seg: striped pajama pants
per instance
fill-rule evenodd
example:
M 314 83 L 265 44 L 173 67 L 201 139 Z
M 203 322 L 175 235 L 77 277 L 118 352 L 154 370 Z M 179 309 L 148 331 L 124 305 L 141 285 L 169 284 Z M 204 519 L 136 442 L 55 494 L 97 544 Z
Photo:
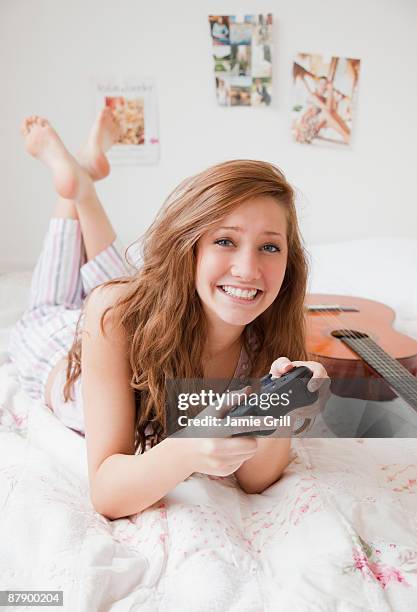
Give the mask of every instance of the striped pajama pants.
M 132 268 L 127 264 L 121 254 L 122 250 L 118 239 L 87 263 L 79 220 L 53 217 L 50 222 L 41 253 L 32 276 L 28 307 L 10 332 L 8 351 L 11 359 L 15 365 L 21 386 L 30 397 L 44 400 L 46 383 L 51 370 L 61 358 L 66 357 L 73 343 L 77 322 L 80 316 L 83 301 L 92 289 L 110 279 L 131 275 Z

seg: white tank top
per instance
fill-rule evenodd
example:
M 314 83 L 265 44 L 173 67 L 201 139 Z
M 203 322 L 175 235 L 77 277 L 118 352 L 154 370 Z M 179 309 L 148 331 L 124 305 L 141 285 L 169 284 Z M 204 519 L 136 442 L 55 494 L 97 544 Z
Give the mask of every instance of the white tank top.
M 51 388 L 51 402 L 54 413 L 63 424 L 84 436 L 85 432 L 83 402 L 81 388 L 82 374 L 77 378 L 71 391 L 71 397 L 75 399 L 64 402 L 63 390 L 66 380 L 66 363 L 64 366 L 58 370 Z M 149 423 L 145 431 L 146 436 L 153 434 L 153 428 Z M 150 441 L 148 440 L 146 444 L 146 450 L 150 449 Z
M 63 390 L 66 380 L 66 371 L 67 363 L 65 362 L 62 367 L 57 372 L 51 388 L 51 402 L 53 410 L 58 419 L 68 427 L 76 431 L 82 435 L 85 435 L 83 404 L 82 394 L 81 390 L 82 374 L 76 379 L 71 390 L 71 396 L 73 400 L 64 401 Z M 233 378 L 246 378 L 248 371 L 248 361 L 246 353 L 242 346 L 242 349 Z M 153 427 L 149 424 L 145 431 L 145 435 L 150 435 L 153 431 Z M 146 447 L 149 448 L 149 440 Z

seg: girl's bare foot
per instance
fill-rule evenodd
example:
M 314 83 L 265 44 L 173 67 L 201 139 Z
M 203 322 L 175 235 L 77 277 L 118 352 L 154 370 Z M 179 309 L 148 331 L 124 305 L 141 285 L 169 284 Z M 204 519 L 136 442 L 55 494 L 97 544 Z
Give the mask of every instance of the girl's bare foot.
M 87 170 L 93 180 L 99 180 L 104 178 L 110 173 L 110 166 L 105 154 L 120 138 L 121 132 L 119 125 L 110 108 L 106 107 L 101 110 L 96 119 L 91 130 L 87 141 L 78 153 L 77 158 L 82 166 Z
M 26 149 L 31 155 L 45 163 L 52 171 L 55 188 L 60 196 L 66 199 L 82 200 L 83 196 L 90 189 L 92 184 L 91 179 L 86 171 L 79 165 L 77 161 L 67 150 L 58 135 L 46 119 L 36 116 L 31 116 L 25 119 L 21 127 L 21 132 L 25 139 L 25 145 Z

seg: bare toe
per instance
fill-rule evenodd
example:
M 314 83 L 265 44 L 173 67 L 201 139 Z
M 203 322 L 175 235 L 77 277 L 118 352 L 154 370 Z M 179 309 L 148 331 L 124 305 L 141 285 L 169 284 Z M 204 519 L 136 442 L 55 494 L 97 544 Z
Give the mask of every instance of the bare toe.
M 76 199 L 88 186 L 89 177 L 77 163 L 67 150 L 58 135 L 45 117 L 33 116 L 24 121 L 22 132 L 25 138 L 25 148 L 29 154 L 46 164 L 52 171 L 54 184 L 57 191 L 61 197 L 68 199 Z
M 27 135 L 28 133 L 28 121 L 26 118 L 22 123 L 20 127 L 20 130 L 23 135 Z

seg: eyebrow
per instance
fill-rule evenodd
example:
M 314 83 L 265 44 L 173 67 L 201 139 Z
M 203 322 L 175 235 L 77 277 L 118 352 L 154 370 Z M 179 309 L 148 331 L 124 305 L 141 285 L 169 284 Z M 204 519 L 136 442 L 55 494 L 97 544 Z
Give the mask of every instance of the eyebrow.
M 233 230 L 238 232 L 242 232 L 243 231 L 241 227 L 235 226 L 222 226 L 224 227 L 220 227 L 215 231 L 220 230 Z M 269 235 L 282 236 L 282 234 L 280 233 L 275 232 L 271 231 L 264 231 L 263 234 L 265 235 Z

